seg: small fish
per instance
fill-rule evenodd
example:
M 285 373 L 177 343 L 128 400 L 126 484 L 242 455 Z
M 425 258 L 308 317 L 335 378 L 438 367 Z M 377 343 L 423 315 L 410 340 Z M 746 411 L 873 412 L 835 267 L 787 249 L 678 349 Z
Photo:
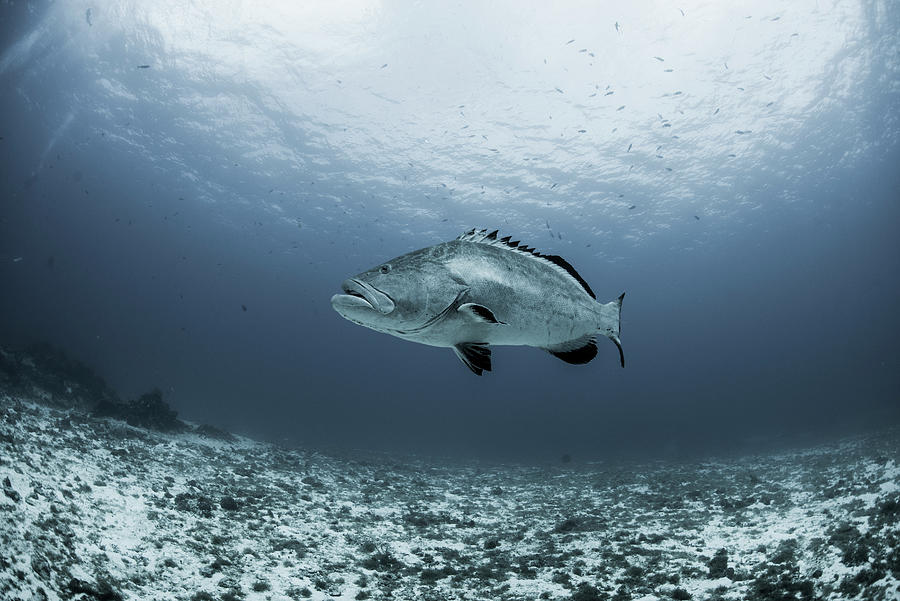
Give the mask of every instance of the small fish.
M 626 106 L 627 105 L 622 105 L 615 110 L 619 111 L 623 110 Z
M 22 255 L 17 257 L 13 258 L 13 262 L 16 263 L 21 262 L 23 259 Z
M 559 93 L 562 94 L 564 93 L 563 90 L 558 87 L 553 88 Z
M 636 205 L 630 205 L 628 208 L 628 210 L 634 210 L 636 207 Z
M 632 150 L 633 143 L 630 143 L 628 146 L 628 147 L 626 152 L 630 152 L 631 148 Z
M 654 56 L 653 58 L 661 62 L 664 62 L 664 59 L 658 56 Z
M 678 9 L 681 13 L 681 14 L 684 18 L 685 14 L 684 12 L 683 9 L 679 8 Z
M 614 91 L 609 91 L 605 93 L 605 96 L 613 95 L 614 93 Z
M 85 14 L 85 19 L 88 25 L 92 27 L 92 10 L 91 8 L 87 8 Z
M 694 215 L 695 220 L 698 220 L 699 222 L 700 218 L 700 217 L 696 215 Z
M 764 74 L 763 77 L 768 80 L 772 80 L 773 79 L 769 76 Z
M 726 70 L 730 69 L 729 68 L 727 62 L 725 62 L 723 63 Z
M 579 128 L 578 133 L 586 133 L 587 130 L 585 129 L 580 129 Z
M 246 305 L 242 304 L 241 307 L 243 312 L 246 312 L 247 310 L 247 309 Z
M 617 32 L 620 32 L 620 26 L 618 22 L 616 21 L 614 26 Z
M 624 355 L 619 337 L 621 308 L 624 294 L 608 303 L 599 303 L 590 287 L 568 262 L 556 255 L 544 255 L 507 237 L 499 238 L 497 230 L 472 229 L 455 239 L 400 256 L 344 281 L 341 294 L 332 296 L 331 305 L 342 317 L 370 329 L 429 346 L 451 348 L 464 365 L 477 375 L 492 369 L 490 345 L 525 345 L 543 349 L 567 363 L 588 364 L 597 354 L 596 336 L 603 335 L 611 339 L 619 351 L 620 364 L 624 367 Z
M 735 133 L 739 135 L 743 135 L 745 134 L 752 133 L 752 131 L 750 130 L 736 130 Z
M 717 108 L 714 113 L 714 115 L 718 114 L 720 110 L 720 108 Z
M 675 70 L 671 68 L 668 68 L 664 70 L 664 72 L 669 73 L 673 72 Z
M 147 64 L 140 64 L 142 65 L 137 65 L 137 67 L 135 68 L 142 69 L 149 69 L 151 65 Z
M 575 41 L 574 37 L 573 39 L 571 39 L 565 44 L 567 45 L 571 44 Z

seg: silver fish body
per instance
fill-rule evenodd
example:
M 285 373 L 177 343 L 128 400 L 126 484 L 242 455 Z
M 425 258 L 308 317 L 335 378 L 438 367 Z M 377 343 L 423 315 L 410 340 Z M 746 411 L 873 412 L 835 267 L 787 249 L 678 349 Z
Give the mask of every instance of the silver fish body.
M 342 286 L 344 293 L 333 296 L 331 300 L 335 310 L 346 319 L 374 330 L 426 345 L 452 348 L 465 365 L 478 375 L 491 370 L 491 345 L 524 345 L 542 348 L 568 363 L 588 363 L 597 353 L 595 338 L 599 333 L 608 337 L 618 346 L 622 367 L 624 358 L 619 337 L 622 296 L 608 303 L 598 303 L 588 285 L 567 261 L 555 255 L 543 255 L 506 237 L 498 239 L 496 231 L 470 230 L 454 240 L 415 251 L 389 261 L 345 281 Z

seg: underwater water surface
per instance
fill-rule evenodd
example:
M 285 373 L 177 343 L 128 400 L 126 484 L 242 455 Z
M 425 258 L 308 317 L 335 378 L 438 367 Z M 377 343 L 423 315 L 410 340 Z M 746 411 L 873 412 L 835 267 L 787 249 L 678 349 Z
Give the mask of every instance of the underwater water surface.
M 872 1 L 559 3 L 273 2 L 101 2 L 8 2 L 0 6 L 0 199 L 0 338 L 9 346 L 48 341 L 90 365 L 126 399 L 156 387 L 180 416 L 259 437 L 319 449 L 387 450 L 523 460 L 593 459 L 620 454 L 662 456 L 760 448 L 896 423 L 900 414 L 900 235 L 900 53 L 897 3 Z M 604 339 L 589 365 L 569 365 L 534 347 L 494 347 L 492 373 L 477 378 L 449 350 L 413 344 L 356 326 L 333 312 L 329 300 L 346 278 L 404 253 L 452 239 L 474 227 L 491 229 L 569 262 L 603 302 L 625 292 L 621 338 L 628 367 L 620 369 L 616 347 Z

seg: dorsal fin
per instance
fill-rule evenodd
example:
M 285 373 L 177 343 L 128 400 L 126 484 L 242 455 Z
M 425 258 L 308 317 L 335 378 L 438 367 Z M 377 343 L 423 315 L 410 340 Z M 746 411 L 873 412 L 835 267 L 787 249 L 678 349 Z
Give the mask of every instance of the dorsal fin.
M 490 232 L 485 229 L 472 229 L 458 236 L 458 240 L 490 245 L 528 255 L 536 259 L 547 262 L 573 278 L 585 291 L 588 295 L 595 299 L 597 299 L 591 288 L 570 263 L 558 255 L 545 255 L 517 241 L 511 242 L 509 236 L 497 239 L 498 230 Z
M 557 255 L 539 255 L 540 257 L 550 261 L 566 270 L 570 275 L 576 279 L 590 296 L 596 299 L 596 297 L 589 285 L 580 275 L 571 264 L 561 257 Z

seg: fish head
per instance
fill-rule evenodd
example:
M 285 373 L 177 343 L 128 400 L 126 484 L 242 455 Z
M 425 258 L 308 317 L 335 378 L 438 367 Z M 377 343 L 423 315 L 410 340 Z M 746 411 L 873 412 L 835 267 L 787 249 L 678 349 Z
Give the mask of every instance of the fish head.
M 377 331 L 397 335 L 401 335 L 422 329 L 436 315 L 454 302 L 463 287 L 448 276 L 446 265 L 429 248 L 410 253 L 383 263 L 346 280 L 342 284 L 343 294 L 335 294 L 331 300 L 333 308 L 345 319 Z

